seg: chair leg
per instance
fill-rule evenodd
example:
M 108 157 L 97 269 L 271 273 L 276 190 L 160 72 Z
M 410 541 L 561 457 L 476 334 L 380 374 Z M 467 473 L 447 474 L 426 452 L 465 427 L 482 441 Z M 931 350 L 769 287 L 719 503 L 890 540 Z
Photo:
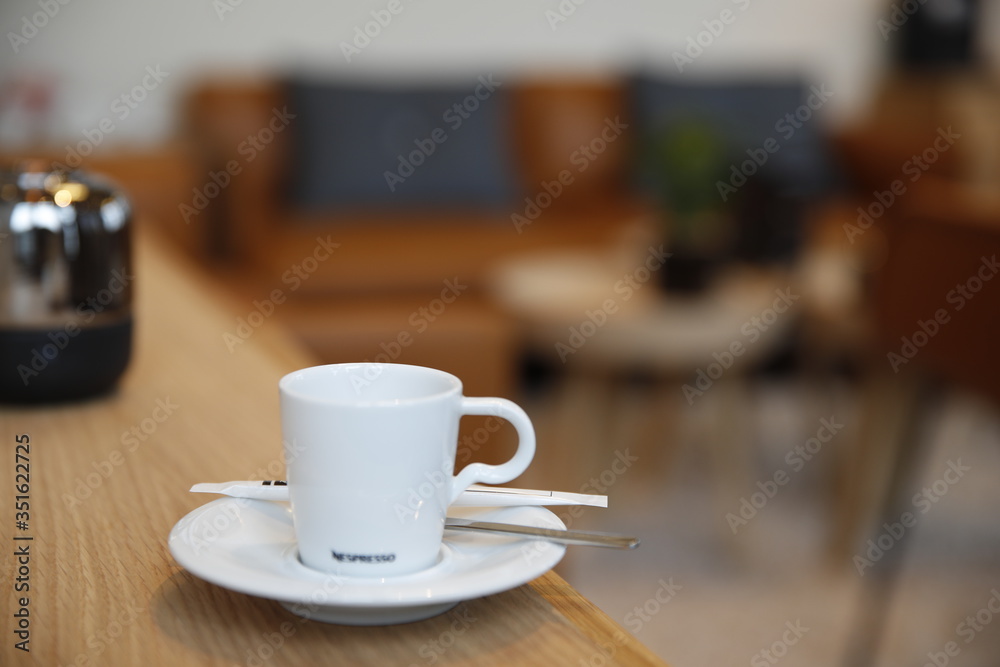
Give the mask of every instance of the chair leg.
M 637 421 L 636 434 L 632 441 L 637 443 L 640 454 L 648 463 L 646 472 L 665 483 L 672 473 L 683 439 L 681 425 L 687 405 L 681 405 L 684 400 L 676 382 L 671 378 L 657 378 L 653 387 L 644 393 L 645 412 Z
M 877 526 L 898 521 L 903 512 L 913 510 L 909 499 L 924 470 L 929 448 L 929 439 L 926 435 L 931 406 L 938 395 L 936 388 L 925 382 L 918 381 L 914 387 L 900 388 L 903 399 L 901 409 L 904 426 L 898 432 L 898 441 L 892 444 L 897 453 L 890 467 L 887 493 L 879 508 Z M 878 561 L 866 567 L 854 624 L 846 649 L 843 664 L 847 667 L 868 667 L 875 662 L 893 600 L 895 589 L 902 571 L 914 528 L 896 539 L 892 547 L 884 552 Z
M 899 458 L 899 451 L 905 442 L 904 433 L 914 414 L 920 393 L 921 379 L 910 376 L 903 378 L 877 370 L 864 379 L 861 389 L 861 406 L 858 412 L 858 427 L 851 437 L 845 438 L 836 452 L 837 462 L 834 474 L 833 523 L 828 542 L 827 556 L 832 568 L 839 569 L 849 560 L 857 545 L 858 539 L 875 519 L 877 511 L 886 501 L 893 469 Z
M 575 491 L 610 463 L 607 459 L 614 453 L 614 447 L 609 440 L 609 404 L 614 394 L 611 380 L 602 374 L 569 370 L 561 380 L 556 403 L 553 427 L 559 442 L 553 480 L 561 479 L 559 488 Z
M 718 382 L 706 399 L 710 398 L 705 445 L 710 456 L 716 501 L 718 505 L 718 516 L 722 518 L 734 505 L 734 500 L 744 493 L 749 494 L 756 490 L 753 486 L 757 478 L 753 461 L 753 438 L 749 436 L 751 427 L 747 405 L 750 400 L 744 378 L 732 378 L 722 382 Z

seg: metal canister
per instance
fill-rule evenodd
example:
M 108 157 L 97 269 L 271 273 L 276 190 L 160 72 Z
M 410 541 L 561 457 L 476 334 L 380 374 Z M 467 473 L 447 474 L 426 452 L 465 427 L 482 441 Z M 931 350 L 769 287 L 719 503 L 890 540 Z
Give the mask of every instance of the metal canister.
M 65 171 L 42 161 L 28 161 L 0 170 L 0 402 L 41 402 L 77 399 L 110 391 L 127 367 L 131 352 L 133 323 L 132 300 L 134 281 L 130 249 L 132 214 L 128 201 L 111 182 L 80 170 Z

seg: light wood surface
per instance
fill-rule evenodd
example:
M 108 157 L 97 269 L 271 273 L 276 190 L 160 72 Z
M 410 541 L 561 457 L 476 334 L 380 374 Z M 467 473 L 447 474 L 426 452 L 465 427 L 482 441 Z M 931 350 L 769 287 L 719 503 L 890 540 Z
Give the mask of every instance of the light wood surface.
M 223 337 L 252 306 L 229 301 L 160 242 L 141 234 L 137 248 L 137 344 L 135 357 L 118 391 L 109 397 L 55 407 L 0 408 L 0 436 L 3 440 L 0 540 L 2 572 L 0 665 L 402 665 L 449 664 L 502 665 L 664 664 L 553 572 L 512 591 L 463 603 L 447 614 L 418 623 L 386 627 L 358 628 L 302 621 L 273 602 L 233 592 L 194 578 L 175 563 L 167 550 L 167 533 L 181 517 L 208 499 L 185 492 L 197 481 L 282 476 L 276 381 L 286 372 L 312 363 L 271 320 L 230 353 Z M 30 435 L 30 517 L 27 531 L 14 529 L 15 436 Z M 16 612 L 20 595 L 30 598 L 30 654 L 15 649 Z M 30 544 L 30 592 L 14 594 L 11 583 L 17 571 L 14 545 Z

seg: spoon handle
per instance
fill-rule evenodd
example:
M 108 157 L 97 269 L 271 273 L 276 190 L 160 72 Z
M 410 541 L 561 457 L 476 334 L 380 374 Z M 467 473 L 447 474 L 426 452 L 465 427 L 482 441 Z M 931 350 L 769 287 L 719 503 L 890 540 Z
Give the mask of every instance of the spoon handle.
M 523 537 L 537 537 L 564 544 L 607 547 L 623 549 L 635 549 L 639 544 L 639 538 L 605 533 L 553 529 L 492 522 L 488 522 L 454 518 L 448 517 L 445 526 L 449 530 L 478 531 L 483 531 Z

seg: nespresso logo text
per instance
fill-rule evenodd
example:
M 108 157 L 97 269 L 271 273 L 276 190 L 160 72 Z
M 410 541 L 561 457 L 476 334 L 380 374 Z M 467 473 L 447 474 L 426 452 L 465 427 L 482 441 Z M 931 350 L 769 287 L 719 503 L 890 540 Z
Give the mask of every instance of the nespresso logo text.
M 331 551 L 334 558 L 339 562 L 351 562 L 376 563 L 387 563 L 394 562 L 396 558 L 396 554 L 355 554 L 339 553 L 335 551 Z

